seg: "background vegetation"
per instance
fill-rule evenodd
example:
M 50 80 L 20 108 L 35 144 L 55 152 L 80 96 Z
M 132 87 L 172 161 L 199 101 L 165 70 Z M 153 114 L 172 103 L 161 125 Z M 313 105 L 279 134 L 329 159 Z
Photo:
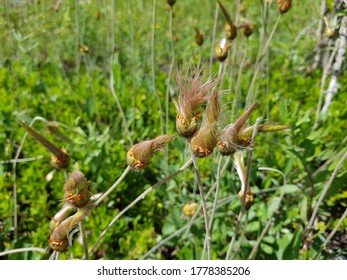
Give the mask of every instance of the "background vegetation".
M 3 0 L 0 10 L 0 252 L 23 247 L 47 248 L 50 233 L 49 222 L 62 205 L 63 187 L 66 179 L 64 173 L 52 170 L 49 152 L 30 137 L 25 139 L 18 158 L 35 158 L 13 164 L 25 132 L 18 122 L 19 118 L 29 124 L 36 117 L 60 123 L 59 131 L 72 141 L 68 142 L 48 130 L 46 124 L 39 119 L 32 126 L 59 147 L 65 147 L 73 161 L 66 173 L 79 169 L 92 183 L 92 193 L 104 193 L 117 179 L 126 167 L 126 153 L 133 144 L 165 133 L 176 134 L 175 126 L 176 110 L 173 100 L 177 99 L 178 91 L 173 74 L 167 83 L 174 47 L 175 67 L 194 67 L 200 59 L 211 74 L 224 73 L 219 88 L 227 91 L 223 96 L 223 116 L 225 124 L 232 123 L 245 109 L 247 96 L 255 72 L 258 49 L 262 50 L 279 16 L 276 1 L 222 1 L 234 20 L 239 6 L 240 14 L 236 24 L 247 22 L 254 24 L 254 33 L 247 39 L 240 30 L 237 38 L 231 45 L 228 58 L 223 64 L 210 58 L 214 53 L 215 45 L 224 35 L 225 20 L 220 12 L 215 22 L 217 3 L 213 0 L 177 1 L 173 8 L 173 37 L 170 31 L 170 7 L 165 0 L 91 1 L 15 1 Z M 340 77 L 339 93 L 335 95 L 328 111 L 322 115 L 319 105 L 324 68 L 311 69 L 317 43 L 317 29 L 321 19 L 320 0 L 295 1 L 289 12 L 281 16 L 256 80 L 254 90 L 258 106 L 248 122 L 253 125 L 257 117 L 291 127 L 285 132 L 258 135 L 253 152 L 250 181 L 256 201 L 243 218 L 231 257 L 247 260 L 270 217 L 270 226 L 253 258 L 260 259 L 326 259 L 347 257 L 347 220 L 342 221 L 327 246 L 322 246 L 345 212 L 347 205 L 347 167 L 343 159 L 346 154 L 347 85 L 345 72 Z M 90 259 L 139 259 L 149 250 L 167 238 L 173 237 L 146 255 L 146 259 L 200 259 L 204 245 L 205 231 L 202 213 L 190 224 L 191 218 L 183 215 L 182 208 L 189 202 L 200 203 L 199 191 L 192 166 L 148 195 L 123 215 L 111 228 L 90 255 Z M 158 154 L 144 171 L 129 173 L 118 187 L 84 221 L 88 245 L 92 246 L 113 218 L 146 189 L 179 169 L 190 157 L 185 139 L 178 137 L 168 145 L 167 152 Z M 221 176 L 219 198 L 211 238 L 212 259 L 225 259 L 233 235 L 241 203 L 237 195 L 241 185 L 231 160 Z M 218 154 L 216 150 L 210 157 L 198 160 L 205 193 L 212 188 L 216 179 Z M 59 258 L 82 257 L 84 253 L 80 232 L 72 236 L 72 245 Z M 45 253 L 34 251 L 9 254 L 0 257 L 4 259 L 49 259 L 50 250 Z M 304 234 L 318 200 L 327 184 L 329 189 L 321 204 L 310 236 Z M 199 48 L 194 39 L 194 26 L 205 34 L 204 44 Z M 263 167 L 277 169 L 285 174 L 286 184 L 279 172 L 258 169 Z M 14 206 L 18 211 L 17 234 L 14 223 Z M 214 193 L 207 198 L 207 207 L 212 208 Z M 279 208 L 275 209 L 284 186 L 284 197 Z M 170 97 L 166 124 L 166 90 Z M 14 184 L 17 192 L 14 201 Z

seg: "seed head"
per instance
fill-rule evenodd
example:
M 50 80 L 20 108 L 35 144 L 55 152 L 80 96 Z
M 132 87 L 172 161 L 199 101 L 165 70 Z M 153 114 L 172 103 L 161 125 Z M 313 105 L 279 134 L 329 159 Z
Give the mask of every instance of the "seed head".
M 232 20 L 231 19 L 231 18 L 225 7 L 224 7 L 220 1 L 218 1 L 218 4 L 226 21 L 225 29 L 227 38 L 230 41 L 234 40 L 237 36 L 237 29 Z
M 247 38 L 251 36 L 253 33 L 254 26 L 252 24 L 248 23 L 244 25 L 243 29 L 243 33 Z
M 176 0 L 167 0 L 167 3 L 172 7 L 176 2 Z
M 141 170 L 145 168 L 150 162 L 150 161 L 157 152 L 164 149 L 166 144 L 170 141 L 176 137 L 173 135 L 163 135 L 150 140 L 143 141 L 131 147 L 126 156 L 127 163 L 132 169 L 137 170 Z

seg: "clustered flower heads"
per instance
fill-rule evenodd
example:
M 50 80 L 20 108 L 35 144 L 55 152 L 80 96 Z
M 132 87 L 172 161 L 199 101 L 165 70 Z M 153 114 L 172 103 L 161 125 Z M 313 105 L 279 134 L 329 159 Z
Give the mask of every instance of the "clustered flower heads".
M 200 109 L 203 104 L 211 98 L 210 92 L 218 85 L 219 79 L 206 79 L 206 75 L 201 68 L 195 70 L 192 74 L 192 78 L 186 80 L 180 72 L 176 70 L 176 79 L 179 90 L 178 105 L 178 113 L 176 119 L 176 128 L 179 134 L 187 138 L 191 137 L 195 134 L 197 130 L 199 125 L 200 115 Z
M 165 145 L 173 139 L 175 138 L 175 135 L 162 135 L 150 140 L 143 141 L 131 147 L 127 153 L 126 158 L 127 164 L 134 170 L 140 170 L 144 169 L 148 165 L 155 154 L 159 151 L 165 148 Z

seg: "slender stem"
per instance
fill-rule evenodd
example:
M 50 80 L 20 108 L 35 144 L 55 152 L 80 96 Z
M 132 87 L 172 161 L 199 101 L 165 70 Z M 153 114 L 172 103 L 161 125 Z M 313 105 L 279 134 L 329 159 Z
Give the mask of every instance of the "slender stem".
M 16 172 L 17 162 L 23 146 L 27 136 L 28 136 L 27 130 L 23 136 L 14 158 L 12 167 L 13 173 L 13 191 L 14 211 L 14 215 L 13 213 L 14 221 L 14 226 L 13 224 L 14 232 L 14 240 L 17 240 L 18 236 L 18 223 L 17 202 L 17 195 Z M 37 120 L 47 123 L 47 120 L 39 116 L 33 118 L 29 124 L 30 128 Z
M 210 216 L 209 227 L 209 236 L 211 236 L 214 219 L 217 205 L 219 193 L 220 185 L 221 166 L 223 157 L 222 155 L 219 155 L 218 162 L 216 177 L 216 188 L 215 193 L 213 206 L 212 211 Z M 206 245 L 207 245 L 205 241 L 203 249 L 203 254 L 205 253 Z
M 157 1 L 153 0 L 152 20 L 152 24 L 151 41 L 151 64 L 152 78 L 152 82 L 153 92 L 158 104 L 159 111 L 160 115 L 160 121 L 161 133 L 164 134 L 163 122 L 162 109 L 161 103 L 156 88 L 155 69 L 155 55 L 154 50 L 155 42 L 155 38 L 156 18 L 156 9 Z
M 239 239 L 238 245 L 236 249 L 234 254 L 231 259 L 234 260 L 239 253 L 241 248 L 243 239 L 246 233 L 246 230 L 243 230 L 241 233 L 241 235 Z M 247 210 L 246 214 L 246 218 L 244 223 L 243 228 L 246 229 L 248 223 L 249 213 Z
M 167 79 L 166 84 L 167 88 L 166 89 L 166 134 L 168 134 L 169 128 L 169 93 L 171 76 L 172 74 L 175 62 L 175 51 L 174 47 L 173 28 L 173 6 L 170 6 L 169 22 L 171 49 L 171 53 L 172 57 L 171 64 L 169 70 Z
M 104 193 L 96 200 L 95 205 L 96 206 L 100 204 L 103 200 L 106 197 L 120 184 L 129 172 L 131 169 L 128 165 L 127 167 L 123 172 L 121 175 L 113 185 Z
M 338 229 L 344 220 L 347 216 L 347 209 L 346 207 L 345 211 L 337 224 L 327 238 L 314 258 L 316 260 L 321 253 L 323 249 L 324 250 L 325 249 L 327 245 L 335 234 Z
M 125 115 L 117 94 L 114 87 L 114 78 L 113 67 L 114 63 L 115 35 L 115 0 L 112 0 L 111 17 L 111 51 L 109 75 L 109 85 L 111 93 L 114 98 L 122 118 L 123 125 L 130 145 L 132 146 L 133 144 L 132 140 L 130 135 L 129 128 Z
M 227 252 L 226 259 L 227 260 L 229 259 L 240 227 L 241 221 L 243 214 L 245 211 L 245 206 L 247 190 L 249 188 L 248 183 L 249 185 L 249 178 L 250 174 L 252 157 L 255 140 L 258 130 L 259 125 L 261 121 L 261 118 L 258 118 L 255 123 L 254 125 L 254 129 L 252 135 L 251 141 L 248 152 L 248 157 L 246 173 L 245 186 L 245 190 L 241 200 L 241 208 L 238 216 L 237 221 L 235 228 L 234 234 L 231 241 Z
M 82 235 L 82 239 L 84 252 L 85 259 L 88 259 L 89 258 L 88 253 L 88 246 L 86 234 L 85 228 L 82 220 L 79 224 L 80 231 Z
M 257 59 L 253 76 L 248 92 L 246 102 L 246 107 L 248 107 L 253 101 L 255 96 L 254 91 L 255 83 L 258 77 L 259 72 L 262 62 L 262 60 L 265 56 L 267 52 L 270 45 L 272 39 L 280 21 L 281 17 L 281 15 L 279 15 L 273 28 L 265 44 L 264 48 L 262 48 L 261 54 Z
M 16 159 L 6 160 L 0 161 L 0 165 L 12 163 L 22 163 L 34 161 L 39 160 L 44 158 L 43 154 L 38 156 L 29 158 L 23 158 L 15 160 Z
M 0 253 L 0 257 L 3 256 L 11 254 L 18 253 L 34 251 L 41 253 L 46 253 L 47 251 L 46 249 L 35 247 L 28 247 L 26 248 L 21 248 L 9 250 L 1 252 Z
M 202 184 L 201 178 L 197 161 L 192 149 L 190 145 L 190 150 L 194 166 L 194 169 L 199 189 L 200 196 L 201 198 L 201 203 L 203 211 L 205 228 L 205 234 L 206 234 L 205 238 L 205 242 L 207 245 L 207 259 L 210 260 L 211 258 L 211 247 L 210 240 L 209 225 L 209 221 L 208 217 L 207 212 L 206 202 Z M 202 255 L 202 259 L 204 259 L 205 258 L 204 253 L 205 253 L 203 250 Z
M 250 254 L 248 258 L 250 260 L 254 258 L 256 253 L 258 249 L 260 244 L 271 225 L 272 223 L 272 218 L 276 211 L 277 212 L 278 211 L 280 204 L 284 196 L 285 192 L 285 188 L 287 184 L 287 182 L 285 174 L 279 170 L 272 168 L 268 168 L 264 167 L 266 168 L 258 168 L 258 170 L 265 170 L 277 172 L 281 174 L 283 178 L 283 187 L 278 201 L 273 212 L 271 214 L 269 218 L 267 223 L 263 229 L 259 237 Z
M 107 232 L 118 219 L 132 207 L 140 201 L 145 198 L 145 196 L 154 190 L 173 178 L 182 172 L 187 168 L 189 167 L 193 160 L 189 160 L 178 170 L 172 174 L 168 176 L 159 182 L 149 188 L 141 194 L 133 201 L 128 205 L 120 212 L 115 217 L 104 230 L 101 234 L 97 240 L 92 246 L 89 251 L 90 255 L 97 246 L 103 237 L 105 236 Z
M 216 6 L 214 19 L 214 23 L 212 37 L 212 41 L 210 59 L 210 75 L 212 72 L 212 66 L 214 54 L 215 48 L 216 35 L 217 29 L 218 16 L 219 8 L 218 2 L 217 1 Z
M 337 175 L 340 168 L 347 157 L 347 152 L 345 152 L 341 159 L 338 163 L 329 179 L 320 196 L 316 204 L 309 222 L 305 230 L 306 232 L 307 233 L 311 231 L 315 220 L 318 213 L 318 210 L 329 189 L 332 184 L 333 181 Z

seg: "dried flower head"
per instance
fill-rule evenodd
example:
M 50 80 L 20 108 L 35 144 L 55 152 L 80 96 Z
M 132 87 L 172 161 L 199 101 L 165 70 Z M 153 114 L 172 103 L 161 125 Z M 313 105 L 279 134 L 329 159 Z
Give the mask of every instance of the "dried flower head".
M 243 25 L 243 33 L 247 38 L 251 36 L 253 34 L 254 26 L 252 25 L 253 24 L 247 23 Z
M 235 153 L 239 149 L 247 148 L 250 144 L 254 128 L 254 126 L 247 126 L 246 123 L 250 116 L 250 115 L 254 110 L 256 106 L 255 102 L 251 107 L 238 118 L 234 124 L 230 125 L 224 129 L 223 133 L 221 133 L 217 146 L 221 154 L 226 155 L 231 155 Z M 286 125 L 280 125 L 268 123 L 258 126 L 258 132 L 260 133 L 280 131 L 290 128 Z
M 219 81 L 219 79 L 206 79 L 206 75 L 201 68 L 193 71 L 192 78 L 185 80 L 180 72 L 176 71 L 176 78 L 177 84 L 179 88 L 178 107 L 178 113 L 176 119 L 176 128 L 179 134 L 187 138 L 189 138 L 194 135 L 198 128 L 200 115 L 199 109 L 206 101 L 210 99 L 210 92 L 215 88 Z
M 66 152 L 65 148 L 60 149 L 53 144 L 39 133 L 21 121 L 19 121 L 20 125 L 24 127 L 31 136 L 38 142 L 45 147 L 53 154 L 51 159 L 51 163 L 53 167 L 59 170 L 61 169 L 65 169 L 67 168 L 69 164 L 70 158 Z
M 59 226 L 59 224 L 67 218 L 71 212 L 73 208 L 72 208 L 70 204 L 65 204 L 55 215 L 51 220 L 50 223 L 50 230 L 52 233 L 54 229 Z
M 190 201 L 188 202 L 184 205 L 184 206 L 182 211 L 184 215 L 184 216 L 188 217 L 192 217 L 196 211 L 199 206 L 198 204 Z
M 217 144 L 218 138 L 218 129 L 217 125 L 220 111 L 220 106 L 218 100 L 218 91 L 214 92 L 208 105 L 205 112 L 205 120 L 203 124 L 196 134 L 191 138 L 190 143 L 193 152 L 196 157 L 202 158 L 210 155 L 213 151 Z
M 195 33 L 195 41 L 198 46 L 202 46 L 204 42 L 204 34 L 201 32 L 200 31 L 198 28 L 199 27 L 194 27 L 196 35 Z
M 82 172 L 78 171 L 74 171 L 69 177 L 67 181 L 64 186 L 64 198 L 73 206 L 77 208 L 81 208 L 87 205 L 90 200 L 92 196 L 91 191 L 91 182 L 87 180 Z
M 283 14 L 287 12 L 291 9 L 292 5 L 292 0 L 277 0 L 278 9 L 281 14 Z
M 53 230 L 48 241 L 50 245 L 50 246 L 53 250 L 61 252 L 65 250 L 67 248 L 68 244 L 68 240 L 67 238 L 69 233 L 73 228 L 77 226 L 77 224 L 75 221 L 75 217 L 74 217 L 77 213 L 74 215 L 69 217 L 62 222 L 61 222 L 59 226 Z
M 159 151 L 165 148 L 165 145 L 170 141 L 176 137 L 173 135 L 163 135 L 150 140 L 146 140 L 134 145 L 127 153 L 126 157 L 127 163 L 131 168 L 135 170 L 139 170 L 143 169 L 148 165 L 155 154 Z
M 216 46 L 215 50 L 216 58 L 217 60 L 221 62 L 225 61 L 228 55 L 228 51 L 230 46 L 227 42 L 226 38 L 223 38 Z

